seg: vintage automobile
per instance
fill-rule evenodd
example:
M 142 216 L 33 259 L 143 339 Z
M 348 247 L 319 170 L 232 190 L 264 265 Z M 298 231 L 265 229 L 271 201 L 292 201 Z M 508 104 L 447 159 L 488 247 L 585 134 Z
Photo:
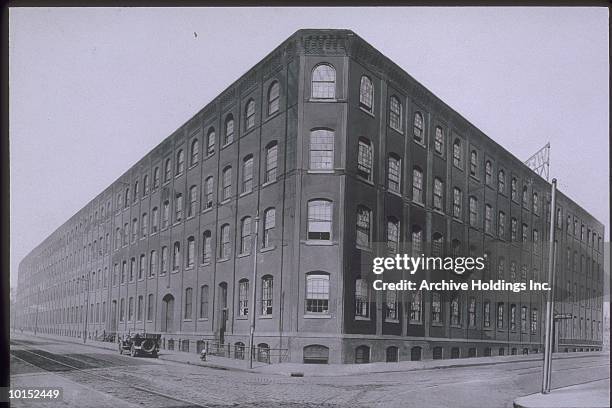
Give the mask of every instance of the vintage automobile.
M 131 356 L 135 357 L 139 355 L 150 355 L 153 357 L 157 358 L 159 350 L 159 345 L 161 336 L 160 334 L 134 333 L 129 333 L 121 337 L 120 336 L 118 342 L 119 352 L 121 355 L 125 351 L 129 352 Z

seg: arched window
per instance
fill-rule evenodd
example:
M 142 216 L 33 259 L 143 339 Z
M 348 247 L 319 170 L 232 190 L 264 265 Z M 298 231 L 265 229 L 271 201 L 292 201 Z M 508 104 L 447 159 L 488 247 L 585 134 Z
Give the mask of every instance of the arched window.
M 444 247 L 444 239 L 442 234 L 438 232 L 434 232 L 433 236 L 432 237 L 432 255 L 437 256 L 441 256 L 443 255 Z
M 386 362 L 398 362 L 399 360 L 398 361 L 399 356 L 398 347 L 394 346 L 388 346 L 386 350 Z
M 401 159 L 395 154 L 391 153 L 388 158 L 388 171 L 387 182 L 389 190 L 397 193 L 401 193 Z
M 444 205 L 444 182 L 438 177 L 434 178 L 433 191 L 433 208 L 439 211 L 443 211 Z
M 158 210 L 157 206 L 152 209 L 151 216 L 151 232 L 152 234 L 157 232 L 159 227 Z
M 251 217 L 244 217 L 241 221 L 241 225 L 240 248 L 240 254 L 247 254 L 251 252 Z
M 329 310 L 329 295 L 330 291 L 329 284 L 329 274 L 318 272 L 306 274 L 306 312 L 316 314 L 327 314 Z
M 262 244 L 265 249 L 271 247 L 273 230 L 275 227 L 275 208 L 267 208 L 264 213 L 264 227 Z
M 159 167 L 155 167 L 154 171 L 153 172 L 153 189 L 156 190 L 160 185 L 160 171 Z
M 184 310 L 184 319 L 189 321 L 192 317 L 192 288 L 187 288 L 185 289 Z
M 252 99 L 247 102 L 245 109 L 245 129 L 248 130 L 254 127 L 255 125 L 255 103 Z
M 248 310 L 249 288 L 249 279 L 242 279 L 239 281 L 238 306 L 239 316 L 248 316 Z
M 230 198 L 232 193 L 232 170 L 231 166 L 228 166 L 223 169 L 222 176 L 222 187 L 223 195 L 222 193 L 223 200 L 226 200 Z
M 268 90 L 268 114 L 269 116 L 275 113 L 279 110 L 280 91 L 279 82 L 275 80 L 270 86 Z
M 174 202 L 175 206 L 174 210 L 175 216 L 175 222 L 178 222 L 182 220 L 183 216 L 183 197 L 181 193 L 176 193 Z
M 523 207 L 528 208 L 528 187 L 526 186 L 524 186 L 522 192 L 522 203 Z
M 389 126 L 394 129 L 400 132 L 402 131 L 402 105 L 400 101 L 397 97 L 393 95 L 390 99 L 389 114 Z
M 355 363 L 358 364 L 369 363 L 370 359 L 370 347 L 369 347 L 365 345 L 360 345 L 362 346 L 357 347 L 355 351 Z
M 150 191 L 149 178 L 148 174 L 143 176 L 143 197 L 145 197 L 149 192 Z M 103 206 L 102 209 L 103 211 Z
M 145 254 L 141 254 L 139 260 L 139 266 L 138 279 L 143 279 L 146 266 L 146 259 Z
M 470 175 L 475 176 L 477 176 L 478 156 L 478 153 L 474 150 L 472 150 L 470 154 Z
M 278 157 L 278 145 L 276 141 L 274 141 L 269 143 L 266 147 L 265 164 L 265 178 L 264 182 L 270 182 L 275 181 L 277 177 Z
M 149 275 L 147 276 L 151 277 L 156 275 L 158 266 L 157 267 L 158 261 L 158 256 L 156 251 L 152 250 L 150 253 L 149 270 Z
M 357 211 L 356 239 L 356 246 L 361 247 L 369 248 L 370 246 L 372 234 L 371 226 L 372 224 L 372 211 L 368 208 L 364 206 L 358 206 Z
M 330 64 L 319 64 L 312 70 L 311 89 L 311 97 L 314 99 L 335 99 L 336 83 L 336 71 Z
M 134 184 L 134 193 L 132 198 L 134 203 L 135 203 L 138 201 L 139 191 L 139 183 L 137 180 Z
M 412 200 L 418 203 L 423 203 L 423 173 L 420 167 L 414 166 L 412 174 Z
M 226 115 L 225 124 L 224 145 L 227 145 L 233 142 L 234 132 L 234 122 L 233 115 L 231 114 Z
M 210 176 L 206 178 L 204 185 L 205 190 L 204 193 L 204 209 L 207 209 L 212 208 L 213 204 L 214 184 L 214 180 L 212 176 Z
M 257 347 L 257 361 L 260 362 L 266 363 L 270 364 L 270 349 L 267 343 L 259 343 Z
M 309 155 L 310 169 L 315 170 L 329 170 L 333 169 L 334 163 L 334 131 L 330 129 L 313 129 L 310 133 L 310 144 Z
M 161 273 L 163 274 L 167 272 L 168 270 L 169 263 L 168 262 L 168 248 L 164 245 L 161 250 Z
M 462 218 L 462 192 L 459 188 L 455 187 L 453 189 L 453 217 L 460 219 Z
M 498 175 L 498 192 L 501 193 L 505 193 L 505 174 L 503 170 L 499 170 Z
M 423 247 L 423 233 L 422 228 L 418 225 L 412 225 L 411 239 L 412 249 L 413 256 L 417 257 L 422 255 Z
M 202 285 L 200 289 L 200 297 L 199 318 L 202 318 L 200 319 L 208 318 L 208 301 L 209 303 L 208 295 L 209 289 L 208 285 Z
M 248 155 L 243 159 L 242 166 L 242 193 L 252 192 L 253 187 L 253 155 Z
M 188 213 L 188 217 L 191 217 L 195 215 L 197 211 L 197 200 L 198 196 L 197 187 L 198 186 L 194 185 L 189 188 L 189 198 Z
M 183 173 L 185 168 L 185 163 L 184 152 L 182 149 L 178 151 L 177 155 L 176 174 L 179 175 Z
M 309 345 L 304 347 L 303 352 L 303 364 L 328 364 L 329 358 L 329 348 L 325 346 L 321 345 Z
M 166 182 L 170 181 L 171 177 L 171 159 L 169 158 L 167 158 L 165 162 L 164 171 L 164 182 Z
M 420 143 L 424 143 L 424 132 L 423 115 L 419 112 L 418 111 L 414 114 L 413 127 L 413 136 L 414 140 Z
M 187 240 L 187 248 L 186 267 L 191 269 L 194 265 L 195 261 L 195 239 L 193 236 L 189 236 Z
M 372 179 L 373 153 L 372 145 L 368 139 L 364 138 L 359 138 L 358 144 L 357 171 L 358 175 L 366 180 L 371 181 Z
M 461 142 L 459 138 L 456 138 L 453 143 L 453 164 L 457 167 L 462 168 L 462 153 Z
M 486 160 L 485 165 L 485 182 L 487 185 L 491 185 L 492 183 L 492 164 L 490 160 Z
M 215 150 L 215 131 L 213 127 L 210 127 L 207 134 L 206 145 L 206 152 L 208 156 L 214 154 Z
M 229 224 L 225 224 L 221 227 L 220 242 L 220 257 L 223 259 L 228 259 L 231 253 L 230 232 L 230 228 Z
M 129 198 L 130 200 L 130 190 L 128 187 L 125 191 L 124 200 L 124 207 L 126 208 L 128 207 L 130 203 Z
M 491 205 L 489 204 L 485 204 L 485 232 L 490 233 L 492 233 L 493 221 L 493 210 Z
M 459 296 L 457 293 L 451 295 L 450 306 L 450 322 L 451 326 L 461 326 L 461 308 Z
M 537 214 L 539 213 L 539 207 L 538 196 L 537 192 L 533 192 L 532 197 L 532 208 L 534 213 Z M 583 228 L 584 230 L 584 227 Z
M 199 138 L 194 138 L 191 144 L 190 153 L 190 166 L 193 166 L 197 164 L 199 160 Z
M 360 82 L 360 86 L 359 103 L 360 107 L 372 113 L 373 104 L 374 92 L 372 81 L 366 76 L 362 76 Z
M 388 217 L 387 222 L 387 249 L 389 254 L 397 254 L 399 247 L 399 226 L 400 228 L 399 221 L 394 217 Z
M 478 223 L 478 201 L 476 197 L 470 195 L 469 200 L 469 221 L 471 226 L 476 227 Z
M 355 290 L 354 294 L 355 298 L 355 316 L 363 318 L 370 318 L 370 287 L 368 283 L 365 279 L 359 278 L 355 280 Z
M 434 360 L 442 359 L 443 357 L 443 351 L 442 347 L 437 346 L 439 347 L 433 347 L 432 358 Z
M 243 360 L 244 358 L 245 344 L 241 342 L 236 342 L 234 346 L 234 355 L 236 359 L 238 359 Z
M 385 321 L 394 322 L 398 322 L 398 308 L 397 295 L 397 291 L 391 290 L 387 290 L 385 293 L 385 300 L 384 304 L 385 310 Z
M 307 238 L 310 240 L 331 240 L 332 222 L 332 202 L 328 200 L 320 199 L 308 201 L 308 233 Z
M 180 251 L 180 241 L 179 243 L 178 241 L 174 243 L 173 250 L 173 271 L 178 271 L 180 267 L 180 260 L 181 256 Z
M 436 152 L 437 153 L 441 155 L 445 154 L 444 153 L 444 146 L 445 138 L 443 129 L 439 126 L 437 126 L 435 130 L 434 143 L 434 148 Z
M 273 310 L 273 277 L 270 275 L 266 275 L 261 278 L 262 283 L 261 286 L 261 315 L 271 315 Z
M 208 230 L 203 233 L 202 250 L 202 263 L 205 264 L 209 264 L 211 260 L 211 255 L 212 251 L 211 249 L 212 241 L 211 232 L 212 231 Z

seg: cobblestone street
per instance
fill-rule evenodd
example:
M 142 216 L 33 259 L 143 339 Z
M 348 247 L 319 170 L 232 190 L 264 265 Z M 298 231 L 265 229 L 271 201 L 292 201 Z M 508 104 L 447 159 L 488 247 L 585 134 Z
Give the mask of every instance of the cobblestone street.
M 294 407 L 449 407 L 510 407 L 515 397 L 538 391 L 540 385 L 541 365 L 540 361 L 518 361 L 514 363 L 461 367 L 330 377 L 294 377 L 209 368 L 149 358 L 132 358 L 109 350 L 45 339 L 20 337 L 11 341 L 11 379 L 13 388 L 24 388 L 30 386 L 56 386 L 64 388 L 63 402 L 40 401 L 35 404 L 40 407 L 111 407 L 116 408 L 140 406 L 153 407 Z M 609 378 L 609 362 L 606 356 L 586 356 L 554 361 L 553 386 L 557 387 L 605 378 Z M 12 401 L 15 407 L 30 406 L 28 401 Z

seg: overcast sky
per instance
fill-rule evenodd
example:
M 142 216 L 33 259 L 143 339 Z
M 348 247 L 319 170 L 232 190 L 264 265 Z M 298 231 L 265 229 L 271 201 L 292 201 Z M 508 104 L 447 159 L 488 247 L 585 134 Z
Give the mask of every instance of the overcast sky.
M 296 30 L 303 28 L 349 28 L 356 32 L 501 145 L 523 160 L 547 143 L 551 142 L 551 176 L 558 178 L 560 189 L 604 223 L 609 237 L 609 180 L 608 10 L 604 8 L 571 8 L 198 8 L 167 9 L 113 8 L 26 8 L 10 10 L 10 43 L 11 285 L 16 284 L 17 265 L 27 253 L 149 151 Z

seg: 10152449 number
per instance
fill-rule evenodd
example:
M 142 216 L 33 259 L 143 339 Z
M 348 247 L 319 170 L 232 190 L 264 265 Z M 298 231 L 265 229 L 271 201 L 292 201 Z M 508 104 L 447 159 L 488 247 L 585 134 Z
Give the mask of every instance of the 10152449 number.
M 62 399 L 62 388 L 17 388 L 15 389 L 8 389 L 9 399 Z

